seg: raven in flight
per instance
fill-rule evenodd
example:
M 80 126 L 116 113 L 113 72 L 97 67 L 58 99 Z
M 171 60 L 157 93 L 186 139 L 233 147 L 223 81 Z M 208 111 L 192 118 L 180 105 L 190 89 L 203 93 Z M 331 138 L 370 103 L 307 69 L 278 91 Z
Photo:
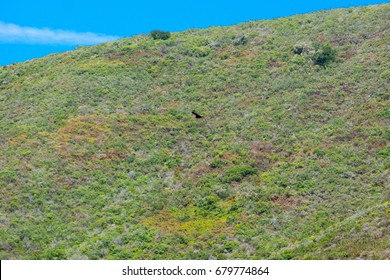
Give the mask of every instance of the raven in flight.
M 202 116 L 198 114 L 194 111 L 192 111 L 192 115 L 193 113 L 196 117 L 197 118 L 204 118 Z

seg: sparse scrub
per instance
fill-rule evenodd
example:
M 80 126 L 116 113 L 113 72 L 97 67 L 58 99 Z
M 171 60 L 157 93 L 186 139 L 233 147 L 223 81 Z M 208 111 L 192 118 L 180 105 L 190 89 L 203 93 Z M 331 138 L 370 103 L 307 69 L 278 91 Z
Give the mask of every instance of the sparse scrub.
M 193 29 L 169 35 L 161 31 L 89 47 L 0 68 L 0 259 L 339 259 L 390 259 L 388 218 L 390 213 L 389 168 L 389 65 L 386 36 L 390 4 L 357 8 L 335 10 L 266 21 L 253 21 L 234 26 Z M 194 118 L 193 109 L 204 117 Z

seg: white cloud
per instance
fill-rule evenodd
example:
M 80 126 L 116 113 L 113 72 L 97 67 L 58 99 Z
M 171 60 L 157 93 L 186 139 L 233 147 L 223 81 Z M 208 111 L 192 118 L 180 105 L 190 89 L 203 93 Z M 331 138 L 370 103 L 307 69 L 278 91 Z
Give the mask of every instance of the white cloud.
M 88 32 L 78 32 L 63 30 L 54 30 L 47 28 L 38 28 L 22 26 L 17 25 L 0 21 L 0 42 L 13 43 L 43 44 L 70 45 L 89 45 L 96 44 L 118 39 L 118 37 Z

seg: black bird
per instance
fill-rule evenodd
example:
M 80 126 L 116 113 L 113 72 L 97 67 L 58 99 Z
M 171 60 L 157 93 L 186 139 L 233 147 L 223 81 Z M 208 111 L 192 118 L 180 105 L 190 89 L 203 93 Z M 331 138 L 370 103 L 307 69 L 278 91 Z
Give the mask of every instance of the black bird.
M 194 111 L 192 111 L 192 115 L 193 113 L 196 117 L 197 118 L 202 118 L 204 117 L 198 114 Z

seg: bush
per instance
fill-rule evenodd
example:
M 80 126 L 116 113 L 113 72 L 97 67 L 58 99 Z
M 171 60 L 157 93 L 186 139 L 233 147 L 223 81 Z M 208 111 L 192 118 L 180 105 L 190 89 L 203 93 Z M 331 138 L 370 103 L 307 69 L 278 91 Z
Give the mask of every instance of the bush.
M 152 30 L 150 34 L 154 40 L 166 40 L 170 38 L 170 32 L 163 31 L 157 30 Z
M 254 168 L 249 166 L 235 166 L 227 169 L 224 177 L 224 181 L 228 183 L 232 182 L 233 181 L 239 181 L 248 175 L 254 174 L 258 171 Z
M 215 210 L 217 208 L 216 203 L 218 199 L 216 196 L 212 195 L 208 196 L 207 196 L 200 200 L 197 204 L 198 207 L 205 210 L 210 212 L 211 211 Z
M 336 52 L 331 48 L 329 44 L 325 44 L 317 48 L 317 49 L 314 55 L 313 56 L 313 60 L 315 65 L 319 65 L 325 67 L 336 59 Z
M 309 42 L 297 42 L 293 47 L 293 53 L 297 55 L 309 55 L 314 53 L 314 48 L 313 48 L 311 43 Z
M 217 168 L 222 167 L 225 163 L 226 165 L 226 161 L 217 157 L 215 157 L 213 161 L 210 163 L 210 167 L 213 168 Z

